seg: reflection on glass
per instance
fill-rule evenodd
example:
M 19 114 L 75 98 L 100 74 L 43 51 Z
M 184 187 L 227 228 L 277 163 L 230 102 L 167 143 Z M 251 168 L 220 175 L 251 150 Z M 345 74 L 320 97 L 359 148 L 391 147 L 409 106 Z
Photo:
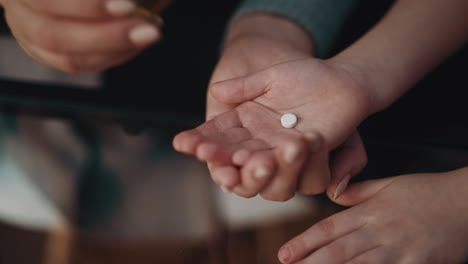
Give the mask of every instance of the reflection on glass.
M 98 115 L 78 115 L 74 117 L 53 117 L 37 115 L 37 111 L 19 109 L 14 113 L 3 113 L 1 121 L 3 157 L 3 164 L 15 168 L 8 171 L 7 177 L 23 181 L 14 188 L 30 194 L 22 201 L 15 198 L 20 192 L 11 189 L 7 197 L 14 202 L 9 207 L 21 208 L 34 207 L 34 210 L 23 211 L 2 220 L 22 229 L 32 230 L 45 234 L 41 243 L 43 249 L 40 263 L 277 263 L 276 252 L 280 245 L 324 215 L 325 211 L 317 211 L 317 204 L 310 200 L 298 198 L 286 203 L 265 202 L 261 199 L 248 200 L 221 193 L 212 183 L 204 164 L 172 151 L 171 140 L 177 128 L 150 127 L 138 133 L 129 133 L 119 123 Z M 0 207 L 0 216 L 4 214 L 5 209 Z

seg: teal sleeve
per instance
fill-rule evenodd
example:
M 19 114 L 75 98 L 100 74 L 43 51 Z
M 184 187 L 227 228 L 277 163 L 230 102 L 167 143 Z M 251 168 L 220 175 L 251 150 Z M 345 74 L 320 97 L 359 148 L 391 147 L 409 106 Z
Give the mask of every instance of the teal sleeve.
M 355 0 L 244 0 L 241 4 L 239 10 L 235 13 L 235 17 L 250 12 L 267 12 L 286 17 L 302 26 L 310 35 L 314 39 L 316 56 L 324 59 L 328 54 L 333 45 L 340 30 L 346 19 L 352 10 L 352 7 L 358 2 Z

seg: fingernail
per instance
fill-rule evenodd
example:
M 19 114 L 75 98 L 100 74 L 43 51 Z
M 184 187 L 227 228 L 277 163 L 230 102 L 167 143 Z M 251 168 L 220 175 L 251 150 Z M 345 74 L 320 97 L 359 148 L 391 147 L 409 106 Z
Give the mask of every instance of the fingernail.
M 179 151 L 180 151 L 180 147 L 178 141 L 173 141 L 173 146 L 174 150 Z
M 150 25 L 141 25 L 134 28 L 130 31 L 129 36 L 130 39 L 135 45 L 140 46 L 144 46 L 152 43 L 156 41 L 160 36 L 159 30 L 155 27 Z
M 244 149 L 237 151 L 233 154 L 233 158 L 232 159 L 234 164 L 238 165 L 239 166 L 243 166 L 246 162 L 247 161 L 249 156 L 250 156 L 250 152 L 248 150 Z
M 284 160 L 288 163 L 293 163 L 298 157 L 300 153 L 300 147 L 296 144 L 291 143 L 286 146 L 284 154 Z
M 255 172 L 255 178 L 259 180 L 261 180 L 267 178 L 270 174 L 270 170 L 264 167 L 262 167 L 258 168 Z
M 321 143 L 320 138 L 318 134 L 313 132 L 309 132 L 304 135 L 304 136 L 307 141 L 308 141 L 310 150 L 313 153 L 318 152 L 321 146 Z
M 338 185 L 335 191 L 333 198 L 333 200 L 336 200 L 346 189 L 348 184 L 351 177 L 350 173 L 349 175 L 348 173 L 341 181 Z
M 285 263 L 290 259 L 291 255 L 291 254 L 288 248 L 286 247 L 282 247 L 280 250 L 278 255 L 280 260 L 283 263 Z
M 221 190 L 225 193 L 229 193 L 232 191 L 230 189 L 225 186 L 221 186 Z
M 111 0 L 106 2 L 105 7 L 108 13 L 115 16 L 125 16 L 134 13 L 137 7 L 135 3 L 131 1 L 125 0 Z

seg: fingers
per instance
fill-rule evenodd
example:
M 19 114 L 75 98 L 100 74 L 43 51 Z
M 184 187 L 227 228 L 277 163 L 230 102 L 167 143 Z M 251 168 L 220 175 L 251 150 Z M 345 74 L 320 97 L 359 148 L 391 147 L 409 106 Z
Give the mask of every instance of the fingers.
M 216 184 L 220 185 L 223 192 L 231 192 L 233 188 L 241 183 L 241 178 L 238 169 L 232 166 L 228 165 L 224 165 L 210 164 L 209 162 L 208 166 L 211 176 L 213 180 Z
M 195 128 L 191 130 L 182 132 L 175 136 L 173 142 L 173 146 L 176 151 L 195 157 L 201 161 L 219 164 L 232 165 L 233 155 L 237 152 L 239 148 L 243 148 L 244 145 L 242 141 L 248 141 L 248 137 L 244 139 L 240 138 L 236 139 L 235 133 L 230 134 L 231 131 L 216 133 L 212 135 L 205 135 Z
M 223 190 L 225 191 L 233 192 L 242 197 L 249 198 L 256 196 L 263 187 L 269 180 L 269 176 L 273 174 L 275 170 L 275 163 L 271 148 L 263 142 L 259 142 L 255 140 L 248 140 L 239 145 L 231 148 L 236 149 L 240 149 L 240 151 L 229 150 L 230 148 L 223 148 L 224 153 L 221 151 L 215 155 L 212 156 L 216 158 L 213 162 L 208 162 L 211 174 L 215 182 L 221 185 Z M 251 161 L 247 167 L 243 165 L 239 168 L 235 161 L 236 159 L 236 154 L 241 154 L 245 151 L 248 155 L 248 159 Z
M 263 145 L 252 140 L 244 142 L 242 147 L 233 153 L 232 158 L 232 163 L 240 167 L 241 183 L 233 189 L 233 192 L 240 196 L 247 198 L 255 196 L 259 193 L 267 200 L 276 201 L 286 201 L 293 197 L 296 191 L 298 179 L 298 175 L 303 166 L 308 154 L 308 146 L 304 139 L 297 135 L 293 134 L 282 134 L 278 135 L 270 134 L 271 142 L 281 142 L 280 147 L 272 148 L 267 145 Z
M 51 52 L 58 53 L 86 54 L 101 53 L 124 52 L 143 48 L 157 41 L 160 37 L 159 29 L 155 26 L 140 19 L 135 18 L 131 18 L 123 20 L 110 20 L 105 22 L 93 23 L 84 23 L 79 21 L 59 19 L 52 17 L 42 16 L 26 8 L 14 8 L 8 12 L 8 19 L 15 36 L 25 44 L 31 43 Z
M 202 152 L 210 152 L 204 148 L 211 145 L 215 148 L 211 150 L 212 154 L 203 154 L 206 157 L 211 156 L 211 161 L 208 162 L 211 174 L 216 183 L 221 184 L 224 191 L 232 191 L 242 197 L 249 198 L 257 195 L 264 185 L 268 180 L 268 175 L 272 174 L 275 169 L 274 158 L 270 157 L 271 153 L 271 148 L 265 142 L 257 140 L 246 140 L 246 141 L 224 147 L 216 145 L 210 143 L 206 144 L 200 144 L 197 150 L 197 157 L 201 160 Z M 255 164 L 255 166 L 247 166 L 236 164 L 239 154 L 242 159 L 252 160 L 251 164 Z M 229 167 L 229 169 L 218 170 L 214 170 L 215 167 Z M 248 156 L 243 156 L 244 153 Z
M 328 185 L 329 181 L 328 158 L 328 153 L 324 152 L 318 152 L 323 144 L 323 139 L 319 136 L 315 134 L 310 134 L 305 137 L 295 134 L 285 134 L 279 135 L 269 134 L 269 140 L 272 142 L 279 142 L 280 146 L 275 151 L 271 150 L 265 150 L 260 147 L 247 149 L 245 148 L 237 150 L 232 156 L 234 165 L 241 166 L 242 184 L 234 189 L 235 194 L 245 197 L 252 197 L 259 192 L 266 200 L 281 201 L 285 201 L 293 197 L 297 189 L 300 193 L 307 194 L 313 194 L 322 193 Z M 247 185 L 247 182 L 252 183 Z
M 352 135 L 342 147 L 336 151 L 331 165 L 332 177 L 332 182 L 326 193 L 332 200 L 341 205 L 346 206 L 353 206 L 368 200 L 394 181 L 395 177 L 376 180 L 371 180 L 359 183 L 348 186 L 349 180 L 363 169 L 367 163 L 367 157 L 363 143 L 358 133 L 357 132 Z
M 67 72 L 90 72 L 99 71 L 124 62 L 135 56 L 148 46 L 158 41 L 161 37 L 160 31 L 157 25 L 157 20 L 153 23 L 135 16 L 130 16 L 119 18 L 112 16 L 107 12 L 109 8 L 118 13 L 133 12 L 135 7 L 135 3 L 118 0 L 86 0 L 82 1 L 70 0 L 46 0 L 42 1 L 28 0 L 6 0 L 4 3 L 6 19 L 13 34 L 25 51 L 42 63 Z
M 68 17 L 78 19 L 101 19 L 104 17 L 119 15 L 121 16 L 130 14 L 136 11 L 137 6 L 135 2 L 130 0 L 78 0 L 80 1 L 72 0 L 43 0 L 39 1 L 35 0 L 13 0 L 16 1 L 20 1 L 31 9 L 36 11 L 54 16 Z
M 300 194 L 305 195 L 314 195 L 323 193 L 329 185 L 330 179 L 330 172 L 328 166 L 328 153 L 323 151 L 316 153 L 310 153 L 310 155 L 305 163 L 299 178 L 300 179 L 297 190 Z
M 208 91 L 207 96 L 207 100 L 206 119 L 207 121 L 211 120 L 217 116 L 221 114 L 229 111 L 234 109 L 237 105 L 238 104 L 228 104 L 220 102 L 214 98 L 210 91 Z
M 251 135 L 247 129 L 243 128 L 238 128 L 234 127 L 221 132 L 214 133 L 206 137 L 206 142 L 201 142 L 198 147 L 195 154 L 197 158 L 202 161 L 206 161 L 227 163 L 231 164 L 232 160 L 233 153 L 240 148 L 247 147 L 246 144 L 251 141 Z M 267 144 L 250 144 L 250 145 L 262 147 Z
M 294 263 L 304 258 L 312 252 L 324 246 L 341 237 L 351 233 L 361 228 L 364 224 L 361 218 L 352 214 L 355 210 L 349 209 L 334 215 L 314 225 L 304 232 L 288 242 L 279 250 L 278 257 L 282 263 Z M 326 262 L 314 262 L 317 263 L 328 263 Z
M 189 155 L 195 155 L 197 149 L 200 144 L 203 140 L 205 140 L 204 136 L 199 131 L 195 129 L 190 129 L 192 130 L 184 131 L 176 135 L 173 140 L 173 146 L 176 151 Z
M 371 263 L 388 264 L 397 262 L 392 256 L 392 254 L 386 254 L 382 248 L 383 247 L 377 247 L 366 251 L 365 252 L 346 262 L 345 264 L 354 264 Z
M 328 186 L 330 181 L 330 173 L 328 165 L 329 154 L 325 147 L 323 138 L 319 133 L 310 132 L 305 135 L 306 142 L 307 140 L 309 147 L 309 156 L 306 161 L 300 175 L 298 187 L 298 192 L 304 195 L 310 195 L 319 194 L 324 192 Z
M 178 151 L 190 155 L 195 156 L 203 161 L 231 164 L 232 158 L 232 153 L 237 150 L 236 146 L 241 147 L 243 142 L 248 141 L 251 137 L 250 132 L 246 129 L 242 127 L 236 111 L 230 111 L 204 123 L 197 128 L 179 133 L 173 140 L 173 146 Z
M 248 162 L 245 166 L 241 168 L 241 184 L 237 185 L 233 190 L 233 192 L 242 197 L 246 198 L 250 198 L 256 196 L 272 178 L 276 170 L 276 166 L 273 153 L 270 149 L 266 151 L 258 151 L 250 158 L 250 162 Z
M 56 54 L 33 45 L 29 46 L 24 48 L 25 52 L 39 62 L 46 64 L 54 68 L 60 69 L 65 72 L 73 73 L 88 72 L 95 72 L 118 65 L 134 57 L 138 52 L 133 51 L 121 53 L 86 55 L 79 56 L 75 55 L 68 55 Z
M 340 195 L 334 202 L 344 206 L 353 206 L 361 203 L 371 198 L 388 186 L 398 177 L 390 177 L 382 179 L 374 180 L 370 180 L 363 182 L 353 184 L 348 187 L 345 192 Z
M 224 103 L 232 104 L 236 104 L 241 103 L 252 100 L 266 92 L 269 88 L 269 76 L 268 72 L 264 71 L 247 76 L 224 81 L 215 83 L 211 85 L 210 90 L 211 95 L 216 99 Z
M 335 200 L 345 191 L 349 182 L 350 178 L 358 174 L 367 164 L 367 155 L 362 141 L 358 132 L 355 132 L 345 143 L 336 150 L 334 152 L 332 156 L 331 167 L 332 180 L 328 188 L 327 193 L 331 200 Z
M 305 161 L 308 155 L 308 145 L 302 137 L 286 136 L 278 142 L 285 142 L 285 143 L 276 148 L 275 155 L 277 166 L 276 173 L 269 177 L 273 177 L 268 184 L 260 193 L 264 199 L 274 201 L 286 201 L 293 197 L 297 189 L 298 181 L 298 176 L 303 167 Z
M 320 248 L 307 257 L 298 263 L 316 263 L 339 264 L 345 263 L 362 254 L 370 250 L 374 249 L 378 247 L 378 243 L 375 241 L 375 237 L 369 234 L 366 230 L 361 228 L 337 239 L 323 247 Z

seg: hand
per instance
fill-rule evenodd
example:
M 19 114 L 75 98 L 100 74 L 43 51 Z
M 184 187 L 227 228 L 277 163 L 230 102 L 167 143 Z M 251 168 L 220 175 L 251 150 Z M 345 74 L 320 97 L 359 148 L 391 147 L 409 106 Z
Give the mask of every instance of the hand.
M 415 174 L 364 182 L 352 185 L 335 201 L 345 206 L 356 206 L 325 219 L 285 244 L 279 251 L 279 257 L 282 263 L 294 263 L 298 264 L 317 263 L 326 263 L 330 264 L 339 263 L 409 263 L 413 264 L 424 263 L 461 263 L 467 258 L 468 234 L 468 206 L 466 202 L 468 191 L 468 167 L 460 170 L 436 174 Z
M 367 98 L 364 91 L 350 73 L 332 62 L 307 58 L 276 65 L 264 71 L 245 77 L 214 84 L 211 88 L 212 95 L 220 101 L 233 104 L 247 101 L 231 111 L 216 117 L 195 129 L 178 135 L 174 141 L 176 150 L 196 156 L 202 160 L 217 164 L 220 169 L 211 168 L 212 175 L 223 174 L 223 178 L 212 177 L 219 184 L 230 188 L 240 183 L 235 181 L 241 178 L 243 185 L 247 188 L 233 190 L 238 194 L 245 197 L 251 197 L 259 192 L 268 200 L 286 200 L 293 196 L 298 184 L 302 189 L 305 185 L 298 179 L 310 179 L 311 185 L 305 187 L 306 194 L 322 193 L 328 186 L 330 179 L 328 168 L 328 153 L 344 141 L 366 115 Z M 294 129 L 282 128 L 279 121 L 281 115 L 289 112 L 295 113 L 301 119 Z M 242 178 L 233 166 L 223 166 L 233 164 L 241 167 Z M 302 167 L 309 155 L 312 162 L 307 162 L 307 167 Z M 299 177 L 301 170 L 310 175 Z M 276 173 L 273 181 L 271 176 Z
M 309 57 L 313 56 L 313 42 L 305 32 L 299 26 L 285 18 L 276 16 L 266 13 L 257 12 L 252 14 L 247 14 L 237 18 L 231 23 L 224 45 L 224 50 L 211 78 L 209 89 L 207 95 L 207 108 L 206 119 L 209 120 L 220 114 L 224 113 L 235 108 L 239 104 L 231 104 L 222 102 L 213 97 L 210 91 L 212 84 L 218 82 L 240 77 L 246 76 L 280 63 L 297 59 Z M 270 30 L 273 26 L 276 30 L 274 31 Z
M 259 71 L 280 63 L 302 58 L 311 57 L 313 44 L 307 34 L 297 25 L 286 19 L 263 13 L 255 13 L 237 18 L 232 24 L 225 43 L 225 49 L 212 77 L 211 83 L 217 82 L 248 75 Z M 239 185 L 240 181 L 240 177 L 229 177 L 229 173 L 224 172 L 233 170 L 233 167 L 209 162 L 208 164 L 214 181 L 224 186 L 245 197 L 249 197 L 258 193 L 254 191 L 249 192 Z M 207 97 L 207 120 L 210 120 L 219 115 L 235 108 L 239 104 L 231 104 L 222 102 L 213 97 L 209 90 Z M 280 195 L 273 191 L 269 193 L 265 190 L 264 195 L 274 200 L 283 200 L 290 196 L 290 194 Z M 307 179 L 304 179 L 302 186 L 310 185 Z M 296 175 L 285 175 L 285 178 L 294 178 Z M 285 173 L 289 172 L 288 168 L 280 169 Z M 271 27 L 277 28 L 272 33 Z M 249 181 L 255 185 L 256 181 Z
M 151 44 L 160 39 L 160 22 L 151 23 L 134 15 L 136 11 L 136 4 L 129 0 L 0 0 L 0 5 L 4 7 L 6 19 L 14 36 L 25 51 L 32 57 L 42 63 L 66 72 L 86 72 L 99 71 L 124 62 L 135 56 Z

